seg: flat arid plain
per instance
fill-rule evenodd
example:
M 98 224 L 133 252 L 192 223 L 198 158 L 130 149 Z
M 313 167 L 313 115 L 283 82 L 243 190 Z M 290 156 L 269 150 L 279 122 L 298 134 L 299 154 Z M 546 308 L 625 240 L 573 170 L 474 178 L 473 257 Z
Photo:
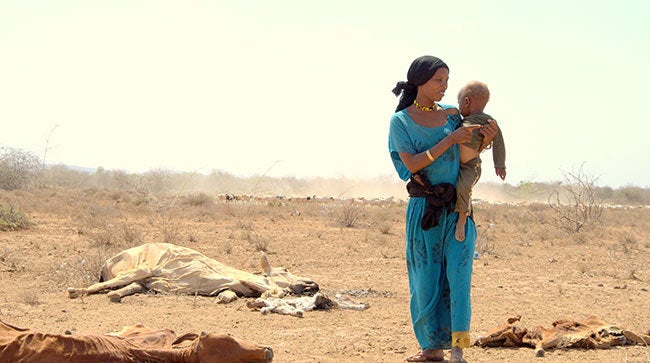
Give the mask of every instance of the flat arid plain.
M 9 191 L 0 189 L 0 202 L 5 214 L 17 217 L 17 227 L 0 230 L 0 320 L 13 325 L 49 333 L 100 334 L 116 331 L 127 325 L 142 324 L 152 328 L 173 330 L 178 334 L 207 331 L 223 333 L 272 347 L 276 362 L 401 362 L 418 350 L 409 319 L 409 295 L 405 262 L 405 201 L 401 198 L 356 198 L 317 192 L 313 195 L 252 194 L 232 201 L 216 191 L 162 192 L 133 185 L 127 187 L 68 185 L 45 185 Z M 597 204 L 603 209 L 600 218 L 581 227 L 563 222 L 545 196 L 528 201 L 520 194 L 515 198 L 494 198 L 479 186 L 475 194 L 475 218 L 479 232 L 472 287 L 472 341 L 510 317 L 521 316 L 521 326 L 549 326 L 558 319 L 582 320 L 592 315 L 635 332 L 649 333 L 650 321 L 650 210 L 647 206 Z M 69 300 L 66 291 L 67 287 L 85 287 L 97 281 L 103 262 L 121 250 L 148 242 L 169 242 L 189 247 L 221 262 L 246 271 L 259 272 L 260 251 L 265 251 L 272 265 L 286 267 L 291 273 L 312 278 L 327 296 L 345 293 L 371 306 L 365 311 L 343 310 L 309 311 L 302 318 L 275 314 L 264 315 L 247 307 L 245 298 L 226 304 L 215 304 L 215 297 L 145 293 L 124 298 L 121 303 L 111 303 L 104 293 Z M 530 348 L 470 348 L 464 355 L 471 362 L 650 362 L 650 348 L 637 345 L 600 350 L 554 349 L 538 359 Z

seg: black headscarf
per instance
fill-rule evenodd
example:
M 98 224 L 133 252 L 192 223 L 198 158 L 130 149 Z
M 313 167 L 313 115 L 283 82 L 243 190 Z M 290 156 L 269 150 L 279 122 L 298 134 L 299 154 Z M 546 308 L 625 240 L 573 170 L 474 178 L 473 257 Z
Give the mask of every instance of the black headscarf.
M 407 82 L 402 81 L 398 82 L 392 92 L 397 96 L 401 96 L 396 112 L 404 109 L 413 103 L 417 95 L 417 87 L 424 84 L 430 80 L 438 69 L 442 67 L 449 69 L 449 66 L 440 59 L 436 57 L 427 55 L 418 58 L 413 61 L 407 73 Z

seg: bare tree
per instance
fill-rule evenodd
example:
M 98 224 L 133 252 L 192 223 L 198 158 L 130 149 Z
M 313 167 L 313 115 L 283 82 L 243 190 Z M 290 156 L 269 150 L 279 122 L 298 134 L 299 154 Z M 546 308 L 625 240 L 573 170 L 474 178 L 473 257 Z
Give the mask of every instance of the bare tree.
M 548 204 L 555 214 L 552 224 L 558 227 L 571 232 L 580 232 L 583 228 L 597 224 L 601 221 L 601 217 L 603 212 L 603 206 L 596 194 L 597 190 L 597 179 L 599 178 L 584 172 L 584 163 L 576 170 L 568 172 L 564 172 L 565 182 L 559 184 L 557 189 L 549 195 Z
M 60 126 L 56 124 L 55 124 L 48 134 L 48 138 L 47 136 L 42 161 L 42 168 L 45 169 L 46 165 L 46 159 L 48 151 L 51 149 L 50 144 L 53 132 Z

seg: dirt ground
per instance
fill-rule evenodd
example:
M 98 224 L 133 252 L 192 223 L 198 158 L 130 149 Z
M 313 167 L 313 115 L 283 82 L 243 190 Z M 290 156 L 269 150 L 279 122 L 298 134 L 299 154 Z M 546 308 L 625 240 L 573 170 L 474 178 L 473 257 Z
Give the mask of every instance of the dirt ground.
M 107 333 L 138 322 L 153 328 L 171 328 L 179 334 L 201 331 L 220 332 L 273 347 L 276 362 L 404 362 L 407 356 L 418 351 L 409 316 L 409 296 L 405 263 L 404 201 L 385 202 L 274 198 L 258 201 L 228 201 L 202 194 L 165 199 L 101 190 L 60 191 L 48 190 L 33 192 L 1 192 L 0 201 L 19 207 L 33 224 L 28 229 L 0 232 L 0 321 L 49 333 Z M 566 232 L 549 222 L 552 216 L 545 205 L 477 203 L 475 210 L 479 232 L 478 251 L 482 254 L 474 262 L 473 291 L 472 340 L 511 316 L 522 315 L 522 326 L 548 325 L 560 318 L 584 319 L 592 314 L 635 331 L 646 332 L 650 329 L 650 208 L 606 208 L 601 223 L 581 233 Z M 273 265 L 286 267 L 295 274 L 313 278 L 328 296 L 342 291 L 355 293 L 355 300 L 371 304 L 366 311 L 338 310 L 307 312 L 303 318 L 273 314 L 263 315 L 246 307 L 244 298 L 226 305 L 216 305 L 214 297 L 144 294 L 127 297 L 120 303 L 111 303 L 104 293 L 73 300 L 67 297 L 66 286 L 84 287 L 96 281 L 102 261 L 119 251 L 146 242 L 172 242 L 195 249 L 208 256 L 243 270 L 258 271 L 259 250 L 266 250 Z M 471 362 L 650 362 L 650 347 L 629 346 L 603 350 L 554 350 L 537 359 L 532 349 L 470 348 L 464 355 Z

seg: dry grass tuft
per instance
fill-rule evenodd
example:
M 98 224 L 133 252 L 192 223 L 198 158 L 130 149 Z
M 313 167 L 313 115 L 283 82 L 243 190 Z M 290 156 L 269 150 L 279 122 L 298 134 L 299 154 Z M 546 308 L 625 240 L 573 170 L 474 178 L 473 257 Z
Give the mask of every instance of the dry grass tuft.
M 20 301 L 28 305 L 33 306 L 39 305 L 42 304 L 39 297 L 38 291 L 35 289 L 24 289 L 19 293 L 19 297 Z
M 18 257 L 18 250 L 12 250 L 4 246 L 0 252 L 0 266 L 3 271 L 15 273 L 16 272 L 24 272 L 25 270 L 24 260 Z
M 336 221 L 339 226 L 347 228 L 352 228 L 356 226 L 359 220 L 363 214 L 363 208 L 361 204 L 351 201 L 346 203 L 341 203 L 338 208 L 336 217 Z
M 74 287 L 87 286 L 99 282 L 100 278 L 100 274 L 103 264 L 116 253 L 117 249 L 109 249 L 96 246 L 86 252 L 83 257 L 77 257 L 69 259 L 58 265 L 51 266 L 48 275 L 51 281 L 57 286 L 62 288 L 74 286 Z

